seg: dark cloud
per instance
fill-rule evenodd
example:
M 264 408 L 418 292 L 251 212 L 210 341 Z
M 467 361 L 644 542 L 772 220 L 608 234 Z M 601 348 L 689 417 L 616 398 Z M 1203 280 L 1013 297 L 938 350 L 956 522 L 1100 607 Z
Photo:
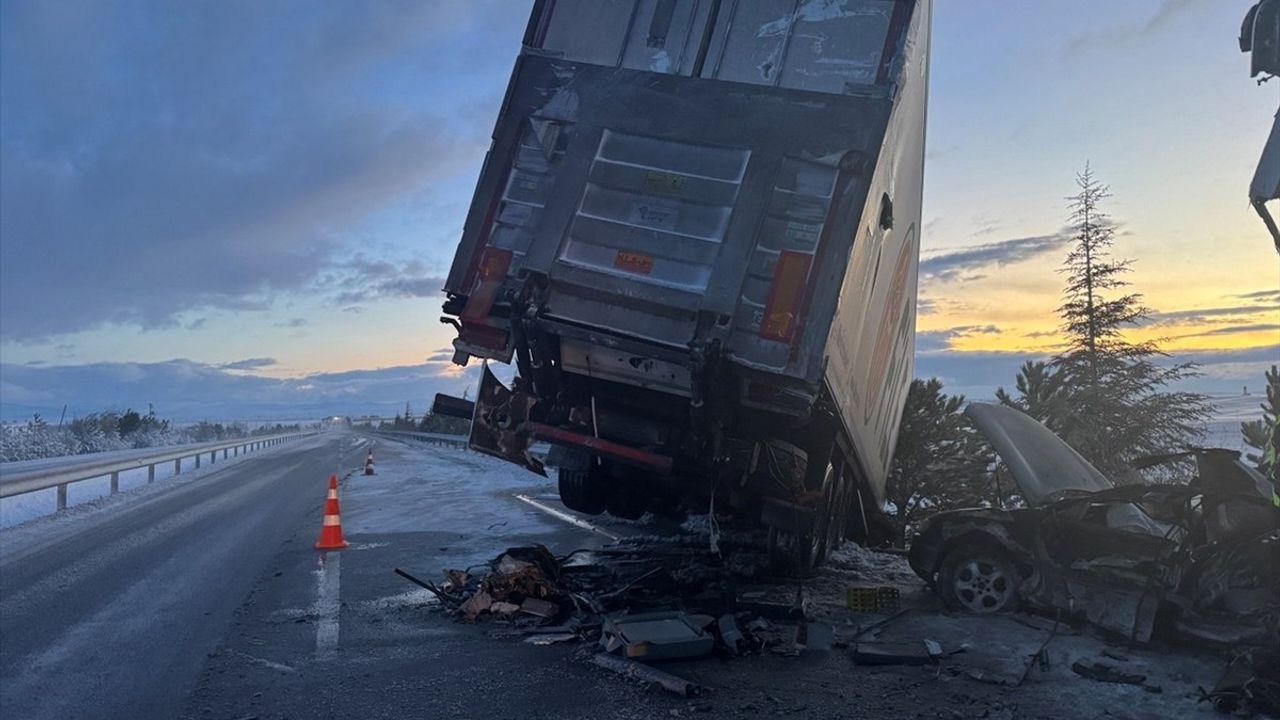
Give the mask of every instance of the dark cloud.
M 1280 304 L 1250 304 L 1203 308 L 1192 308 L 1179 310 L 1151 312 L 1143 324 L 1157 325 L 1210 324 L 1216 320 L 1220 322 L 1222 318 L 1237 317 L 1245 317 L 1262 313 L 1275 313 L 1280 312 Z
M 353 259 L 345 262 L 328 275 L 324 282 L 325 287 L 334 289 L 333 302 L 339 305 L 349 305 L 385 299 L 422 298 L 442 299 L 443 278 L 428 271 L 426 264 L 420 260 L 411 260 L 403 262 L 391 262 L 383 260 L 370 260 L 360 255 Z
M 17 420 L 38 412 L 48 416 L 60 411 L 65 402 L 72 417 L 109 408 L 146 407 L 150 402 L 162 416 L 179 420 L 215 419 L 230 420 L 319 418 L 330 415 L 394 414 L 408 401 L 420 408 L 427 407 L 436 392 L 460 393 L 474 383 L 480 366 L 474 365 L 457 374 L 455 366 L 423 365 L 317 374 L 285 380 L 235 372 L 226 367 L 180 359 L 156 363 L 103 363 L 36 367 L 10 364 L 0 365 L 0 417 Z
M 1264 290 L 1230 296 L 1235 298 L 1242 299 L 1260 301 L 1273 301 L 1280 302 L 1280 289 Z
M 219 365 L 217 367 L 224 370 L 251 370 L 278 365 L 277 359 L 266 357 L 260 357 L 258 358 L 251 358 Z
M 1064 55 L 1071 56 L 1099 48 L 1126 44 L 1136 39 L 1162 30 L 1184 13 L 1198 6 L 1215 6 L 1221 4 L 1216 0 L 1162 0 L 1154 12 L 1146 20 L 1139 23 L 1121 26 L 1100 24 L 1094 30 L 1077 35 L 1069 40 L 1063 50 Z
M 1280 332 L 1280 324 L 1270 323 L 1253 323 L 1255 324 L 1235 325 L 1179 336 L 1182 337 L 1201 337 L 1229 335 L 1247 333 L 1273 331 Z
M 0 134 L 0 302 L 5 340 L 34 340 L 113 323 L 168 328 L 182 312 L 207 307 L 241 310 L 264 309 L 277 292 L 305 289 L 354 248 L 353 231 L 439 182 L 465 183 L 484 155 L 491 117 L 463 116 L 463 108 L 496 107 L 524 19 L 504 2 L 450 3 L 312 3 L 308 2 L 100 3 L 76 2 L 0 4 Z M 454 80 L 465 66 L 472 69 L 472 83 Z M 419 292 L 424 288 L 406 285 L 386 291 Z
M 993 398 L 997 387 L 1012 388 L 1019 366 L 1028 360 L 1048 360 L 1051 353 L 1035 352 L 917 352 L 915 367 L 916 378 L 937 377 L 947 385 L 949 392 L 958 392 L 976 400 Z M 1237 350 L 1203 350 L 1176 352 L 1160 361 L 1164 364 L 1193 362 L 1198 364 L 1201 375 L 1185 382 L 1181 388 L 1199 392 L 1239 392 L 1240 385 L 1260 382 L 1266 369 L 1280 358 L 1280 344 Z
M 984 276 L 976 272 L 985 268 L 1000 267 L 1028 260 L 1052 252 L 1061 250 L 1069 240 L 1064 233 L 1012 239 L 993 243 L 971 246 L 934 255 L 922 259 L 919 266 L 922 279 L 944 282 L 975 279 Z
M 1001 332 L 1000 327 L 989 325 L 975 325 L 959 326 L 941 330 L 918 332 L 916 338 L 916 345 L 917 353 L 923 354 L 953 349 L 954 340 L 977 335 L 997 334 Z
M 284 322 L 276 323 L 276 327 L 287 328 L 300 328 L 306 326 L 309 322 L 306 318 L 300 317 L 296 317 Z

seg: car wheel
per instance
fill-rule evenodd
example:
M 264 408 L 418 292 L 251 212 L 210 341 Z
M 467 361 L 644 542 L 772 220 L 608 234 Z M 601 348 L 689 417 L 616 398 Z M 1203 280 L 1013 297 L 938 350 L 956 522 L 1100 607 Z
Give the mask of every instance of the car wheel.
M 1021 577 L 1017 565 L 1007 552 L 987 544 L 967 544 L 952 550 L 944 559 L 938 572 L 937 587 L 944 602 L 951 607 L 982 614 L 1004 612 L 1016 609 L 1020 602 L 1019 589 Z
M 589 470 L 572 470 L 560 468 L 557 474 L 559 496 L 563 504 L 570 509 L 591 515 L 598 515 L 606 510 L 606 498 L 600 479 Z

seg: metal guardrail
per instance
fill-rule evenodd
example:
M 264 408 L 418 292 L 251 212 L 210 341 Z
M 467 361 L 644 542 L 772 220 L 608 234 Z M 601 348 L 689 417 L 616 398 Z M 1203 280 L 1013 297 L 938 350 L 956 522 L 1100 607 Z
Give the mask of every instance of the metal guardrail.
M 241 438 L 237 440 L 157 449 L 156 454 L 126 459 L 92 460 L 66 465 L 7 473 L 0 464 L 0 499 L 55 487 L 57 488 L 57 510 L 64 510 L 67 505 L 67 489 L 70 484 L 99 477 L 110 476 L 110 489 L 112 494 L 119 492 L 119 476 L 121 472 L 147 467 L 149 483 L 154 482 L 156 466 L 173 461 L 175 475 L 181 472 L 183 459 L 194 458 L 194 468 L 200 468 L 202 456 L 208 455 L 210 464 L 214 464 L 220 452 L 224 460 L 250 452 L 318 434 L 316 431 L 265 436 Z
M 407 440 L 414 440 L 430 444 L 446 447 L 455 447 L 465 449 L 469 448 L 469 436 L 435 433 L 429 433 L 410 431 L 400 431 L 371 429 L 363 429 L 358 431 L 374 435 L 387 435 Z M 534 456 L 545 459 L 549 446 L 544 443 L 535 443 L 530 450 Z
M 469 443 L 468 437 L 464 435 L 456 435 L 437 433 L 430 433 L 411 431 L 377 430 L 379 429 L 361 431 L 376 435 L 385 435 L 443 446 L 467 448 Z

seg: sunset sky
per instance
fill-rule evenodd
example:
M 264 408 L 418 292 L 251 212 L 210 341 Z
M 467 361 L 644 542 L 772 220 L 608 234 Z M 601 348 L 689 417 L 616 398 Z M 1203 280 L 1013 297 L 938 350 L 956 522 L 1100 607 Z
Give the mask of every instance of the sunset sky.
M 473 375 L 446 363 L 451 329 L 438 323 L 441 279 L 448 266 L 531 4 L 526 0 L 455 1 L 434 3 L 284 2 L 0 2 L 0 413 L 9 418 L 71 406 L 80 412 L 154 402 L 180 415 L 375 411 L 467 384 Z M 1107 208 L 1120 225 L 1115 254 L 1135 261 L 1129 278 L 1154 314 L 1132 339 L 1164 338 L 1168 351 L 1205 366 L 1198 388 L 1220 393 L 1262 383 L 1262 368 L 1280 360 L 1280 261 L 1246 199 L 1247 187 L 1280 100 L 1280 81 L 1257 86 L 1235 42 L 1247 0 L 1002 0 L 940 0 L 935 8 L 920 298 L 918 370 L 974 397 L 988 397 L 1022 360 L 1055 351 L 1067 196 L 1086 161 L 1115 194 Z

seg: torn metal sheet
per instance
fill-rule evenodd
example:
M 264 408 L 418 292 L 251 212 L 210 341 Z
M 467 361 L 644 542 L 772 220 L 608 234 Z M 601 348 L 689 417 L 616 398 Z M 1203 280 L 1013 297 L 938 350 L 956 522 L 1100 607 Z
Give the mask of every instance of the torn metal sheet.
M 964 411 L 1004 460 L 1027 502 L 1033 506 L 1042 505 L 1066 492 L 1095 492 L 1112 488 L 1113 484 L 1077 452 L 1040 423 L 1014 409 L 994 404 L 972 403 Z
M 608 652 L 622 654 L 630 658 L 641 658 L 653 660 L 701 656 L 710 653 L 715 639 L 691 621 L 688 615 L 680 612 L 658 612 L 616 617 L 606 619 L 602 628 L 601 645 Z

